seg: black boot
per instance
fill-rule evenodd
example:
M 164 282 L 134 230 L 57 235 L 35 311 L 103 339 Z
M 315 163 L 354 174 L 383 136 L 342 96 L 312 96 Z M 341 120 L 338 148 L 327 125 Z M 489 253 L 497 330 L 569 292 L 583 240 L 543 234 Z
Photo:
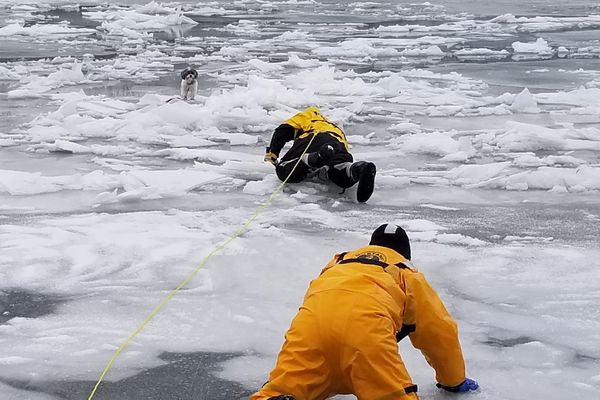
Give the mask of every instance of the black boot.
M 350 170 L 352 181 L 358 182 L 357 193 L 357 202 L 366 202 L 372 195 L 374 188 L 374 183 L 376 171 L 376 165 L 370 162 L 360 161 L 351 165 Z
M 320 168 L 326 165 L 329 160 L 334 156 L 336 152 L 334 147 L 329 144 L 325 144 L 320 147 L 319 152 L 306 153 L 302 160 L 310 167 L 316 168 Z
M 275 397 L 271 397 L 267 400 L 295 400 L 295 398 L 293 396 L 289 395 L 279 395 Z

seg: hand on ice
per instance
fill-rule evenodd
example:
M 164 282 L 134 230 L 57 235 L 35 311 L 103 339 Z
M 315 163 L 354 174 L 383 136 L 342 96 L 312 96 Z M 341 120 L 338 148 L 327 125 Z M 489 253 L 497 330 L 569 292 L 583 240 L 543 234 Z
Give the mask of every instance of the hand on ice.
M 479 387 L 478 383 L 474 380 L 467 377 L 460 385 L 449 387 L 451 386 L 440 385 L 442 384 L 437 383 L 436 386 L 450 392 L 457 393 L 463 393 L 477 390 Z
M 267 162 L 268 162 L 275 166 L 276 165 L 278 161 L 278 156 L 273 153 L 269 151 L 267 151 L 266 155 L 265 153 L 264 161 Z

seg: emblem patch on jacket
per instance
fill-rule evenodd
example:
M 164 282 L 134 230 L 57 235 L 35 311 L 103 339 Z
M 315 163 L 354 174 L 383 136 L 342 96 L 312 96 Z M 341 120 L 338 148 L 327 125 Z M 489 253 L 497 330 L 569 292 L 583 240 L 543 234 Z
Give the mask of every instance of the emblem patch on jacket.
M 365 252 L 357 256 L 357 258 L 361 259 L 365 259 L 377 261 L 386 263 L 386 258 L 384 254 L 377 252 Z

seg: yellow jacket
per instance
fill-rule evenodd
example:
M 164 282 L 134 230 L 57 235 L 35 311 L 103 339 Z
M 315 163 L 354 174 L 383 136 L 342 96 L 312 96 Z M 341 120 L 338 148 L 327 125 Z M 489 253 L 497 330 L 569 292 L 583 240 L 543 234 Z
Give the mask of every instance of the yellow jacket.
M 276 365 L 269 375 L 269 380 L 258 392 L 251 396 L 251 400 L 266 400 L 279 395 L 293 395 L 296 400 L 323 400 L 335 394 L 354 394 L 361 400 L 418 400 L 417 390 L 398 352 L 397 331 L 407 333 L 413 345 L 421 350 L 429 364 L 435 369 L 437 382 L 446 386 L 457 386 L 465 380 L 465 367 L 455 322 L 450 316 L 436 293 L 421 273 L 407 266 L 409 262 L 398 253 L 385 247 L 370 245 L 353 251 L 336 255 L 311 283 L 301 307 L 285 336 L 285 341 L 279 354 Z
M 327 290 L 341 290 L 369 295 L 381 304 L 381 309 L 394 323 L 394 330 L 399 331 L 404 327 L 410 331 L 413 324 L 415 329 L 409 336 L 412 344 L 421 351 L 430 365 L 435 369 L 437 382 L 447 386 L 456 386 L 465 380 L 465 368 L 461 347 L 459 342 L 457 325 L 448 312 L 436 292 L 428 283 L 423 274 L 408 266 L 410 262 L 393 250 L 385 247 L 370 245 L 354 251 L 336 255 L 322 271 L 319 277 L 312 282 L 304 299 Z M 377 263 L 383 264 L 378 268 Z
M 284 123 L 293 127 L 295 131 L 294 136 L 294 140 L 310 136 L 313 133 L 318 134 L 327 132 L 333 136 L 344 145 L 345 148 L 348 152 L 348 142 L 344 133 L 339 127 L 322 115 L 319 109 L 313 106 L 314 107 L 309 107 L 285 121 Z

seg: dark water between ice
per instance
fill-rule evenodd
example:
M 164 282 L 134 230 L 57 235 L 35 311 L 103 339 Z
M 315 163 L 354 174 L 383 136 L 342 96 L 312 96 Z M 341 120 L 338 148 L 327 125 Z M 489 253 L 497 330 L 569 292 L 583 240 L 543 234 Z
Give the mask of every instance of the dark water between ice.
M 164 353 L 159 358 L 164 361 L 165 365 L 149 369 L 131 377 L 114 382 L 104 382 L 93 398 L 99 400 L 136 400 L 199 399 L 214 400 L 218 399 L 239 400 L 248 398 L 252 392 L 238 384 L 218 378 L 212 373 L 219 368 L 219 364 L 240 355 L 224 353 Z M 4 383 L 14 387 L 36 393 L 44 393 L 54 396 L 58 399 L 71 400 L 79 400 L 88 398 L 95 383 L 91 381 L 29 382 L 0 379 Z

